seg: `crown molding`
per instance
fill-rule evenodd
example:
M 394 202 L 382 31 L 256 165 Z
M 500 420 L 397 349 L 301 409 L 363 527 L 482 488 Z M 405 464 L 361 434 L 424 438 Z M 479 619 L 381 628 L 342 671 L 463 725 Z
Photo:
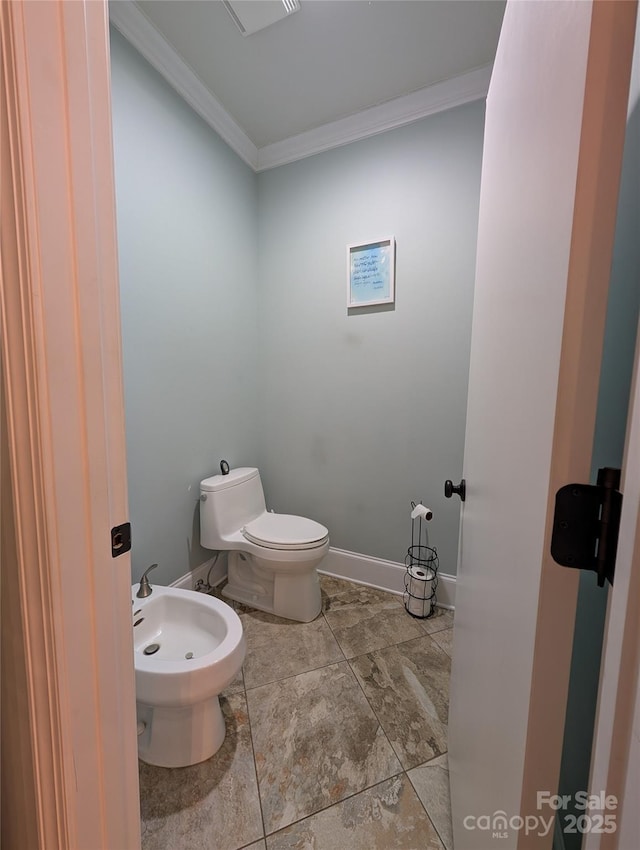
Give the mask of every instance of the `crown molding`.
M 118 0 L 109 4 L 110 22 L 232 149 L 245 162 L 257 173 L 400 127 L 445 110 L 487 97 L 492 65 L 488 65 L 386 102 L 275 143 L 258 148 L 198 77 L 135 4 L 132 0 Z
M 258 160 L 257 171 L 269 169 L 411 123 L 433 114 L 476 100 L 484 99 L 487 95 L 492 66 L 488 65 L 475 70 L 397 98 L 284 140 L 258 149 Z
M 244 131 L 156 28 L 131 0 L 118 0 L 109 4 L 109 17 L 112 24 L 132 45 L 164 78 L 177 92 L 205 121 L 253 170 L 257 170 L 258 150 Z

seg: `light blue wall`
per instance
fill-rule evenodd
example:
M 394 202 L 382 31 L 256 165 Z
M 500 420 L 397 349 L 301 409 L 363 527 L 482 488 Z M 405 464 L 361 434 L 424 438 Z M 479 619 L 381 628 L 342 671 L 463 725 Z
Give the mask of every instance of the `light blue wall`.
M 154 561 L 161 565 L 154 575 L 159 584 L 169 583 L 212 556 L 199 546 L 198 511 L 199 480 L 214 472 L 221 456 L 234 465 L 257 464 L 260 431 L 257 424 L 257 178 L 253 172 L 216 136 L 117 32 L 111 30 L 112 88 L 124 367 L 130 513 L 133 530 L 133 579 Z
M 470 104 L 393 131 L 255 176 L 116 32 L 112 30 L 112 85 L 130 503 L 134 580 L 153 561 L 161 565 L 155 579 L 168 584 L 212 555 L 199 547 L 197 484 L 224 457 L 233 465 L 260 465 L 270 508 L 314 517 L 328 526 L 334 547 L 402 562 L 410 539 L 410 500 L 424 500 L 436 513 L 429 530 L 444 572 L 456 572 L 459 500 L 443 500 L 444 478 L 459 479 L 462 468 L 484 110 L 483 103 Z M 394 234 L 397 242 L 397 296 L 394 308 L 346 313 L 346 244 Z
M 443 480 L 461 477 L 464 440 L 484 112 L 484 104 L 475 102 L 396 130 L 260 174 L 259 179 L 260 338 L 260 462 L 269 506 L 280 512 L 299 512 L 327 525 L 334 547 L 402 562 L 410 539 L 410 502 L 422 500 L 435 510 L 429 538 L 439 551 L 442 571 L 456 572 L 460 501 L 443 499 Z M 395 308 L 361 310 L 346 315 L 346 245 L 394 235 L 397 243 Z

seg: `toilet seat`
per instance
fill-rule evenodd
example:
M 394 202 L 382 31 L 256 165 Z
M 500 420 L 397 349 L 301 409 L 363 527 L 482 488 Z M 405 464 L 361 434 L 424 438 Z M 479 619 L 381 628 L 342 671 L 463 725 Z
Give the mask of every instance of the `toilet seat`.
M 266 548 L 281 550 L 299 550 L 319 548 L 328 540 L 328 530 L 320 524 L 312 520 L 298 516 L 265 512 L 245 525 L 242 530 L 243 536 L 249 541 Z

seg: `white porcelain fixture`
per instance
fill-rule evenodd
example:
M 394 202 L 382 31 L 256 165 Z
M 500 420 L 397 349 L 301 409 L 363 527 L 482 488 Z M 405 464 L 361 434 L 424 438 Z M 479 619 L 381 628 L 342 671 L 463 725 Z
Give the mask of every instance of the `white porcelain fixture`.
M 189 590 L 154 585 L 151 594 L 143 599 L 136 598 L 137 584 L 132 587 L 135 674 L 138 729 L 138 753 L 142 762 L 165 767 L 179 767 L 195 764 L 210 758 L 221 746 L 225 736 L 225 724 L 217 696 L 239 673 L 245 656 L 245 643 L 240 619 L 230 606 L 215 597 Z
M 257 468 L 248 467 L 230 470 L 225 474 L 212 476 L 201 482 L 200 511 L 202 547 L 218 551 L 228 551 L 228 583 L 222 593 L 226 597 L 285 618 L 305 622 L 315 619 L 321 611 L 321 597 L 317 567 L 329 549 L 328 529 L 315 521 L 297 516 L 267 512 L 261 479 Z

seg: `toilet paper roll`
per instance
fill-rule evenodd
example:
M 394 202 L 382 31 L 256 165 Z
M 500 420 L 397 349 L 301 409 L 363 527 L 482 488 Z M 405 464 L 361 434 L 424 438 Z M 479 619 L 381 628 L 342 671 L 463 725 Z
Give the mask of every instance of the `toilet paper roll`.
M 408 611 L 416 616 L 422 617 L 429 613 L 430 605 L 430 600 L 433 594 L 433 582 L 435 575 L 433 571 L 417 566 L 413 566 L 408 569 L 406 585 L 408 596 L 404 605 Z
M 433 516 L 433 513 L 431 509 L 426 507 L 422 504 L 417 504 L 411 513 L 411 520 L 418 518 L 418 517 L 423 518 L 427 521 L 431 520 Z
M 434 571 L 428 568 L 417 565 L 414 564 L 408 568 L 409 583 L 416 582 L 416 587 L 421 587 L 430 584 L 433 580 L 435 576 Z M 426 594 L 430 596 L 430 592 Z

